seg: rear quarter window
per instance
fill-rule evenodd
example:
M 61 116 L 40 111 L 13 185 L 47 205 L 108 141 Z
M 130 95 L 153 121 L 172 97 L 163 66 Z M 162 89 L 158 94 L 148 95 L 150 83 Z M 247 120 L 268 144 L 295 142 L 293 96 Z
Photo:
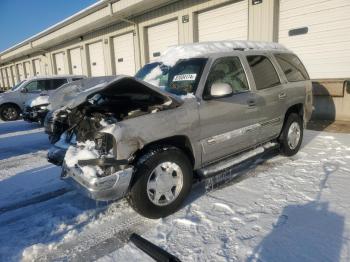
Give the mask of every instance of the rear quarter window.
M 63 79 L 53 79 L 49 80 L 51 84 L 50 85 L 49 91 L 50 90 L 54 90 L 67 83 L 68 82 L 67 79 L 61 78 Z
M 282 69 L 286 77 L 289 82 L 295 82 L 300 81 L 309 80 L 309 76 L 304 66 L 300 60 L 296 55 L 292 54 L 275 54 L 275 57 L 278 63 Z
M 251 55 L 246 57 L 248 62 L 254 78 L 257 90 L 261 90 L 276 86 L 281 84 L 280 80 L 275 68 L 270 60 L 266 56 L 260 55 Z

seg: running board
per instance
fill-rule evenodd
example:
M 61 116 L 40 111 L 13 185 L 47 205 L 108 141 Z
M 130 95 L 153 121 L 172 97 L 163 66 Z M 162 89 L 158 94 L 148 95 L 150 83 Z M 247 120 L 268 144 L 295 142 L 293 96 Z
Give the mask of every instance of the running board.
M 278 143 L 273 142 L 269 142 L 267 143 L 262 145 L 258 147 L 248 151 L 241 153 L 230 158 L 227 158 L 216 163 L 203 168 L 198 170 L 197 173 L 201 178 L 208 178 L 214 176 L 224 170 L 229 169 L 236 165 L 241 163 L 251 158 L 262 154 L 268 150 L 272 150 L 278 147 Z

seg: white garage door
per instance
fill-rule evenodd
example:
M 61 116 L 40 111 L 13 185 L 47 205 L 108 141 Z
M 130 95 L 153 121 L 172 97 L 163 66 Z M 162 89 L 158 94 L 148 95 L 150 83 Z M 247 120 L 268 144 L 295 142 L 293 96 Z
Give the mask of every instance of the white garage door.
M 248 1 L 240 1 L 213 9 L 204 12 L 198 13 L 197 19 L 198 27 L 198 42 L 209 41 L 232 40 L 246 40 L 248 36 Z
M 28 78 L 31 76 L 32 76 L 31 65 L 32 64 L 28 61 L 26 62 L 24 62 L 25 77 Z
M 9 85 L 6 69 L 4 68 L 3 67 L 2 72 L 3 79 L 4 85 L 5 87 L 9 87 Z
M 321 1 L 317 0 L 296 0 L 292 1 L 288 0 L 281 0 L 280 5 L 279 42 L 283 44 L 298 54 L 308 70 L 311 78 L 337 78 L 350 77 L 350 7 L 350 0 L 344 0 Z
M 40 75 L 42 74 L 41 63 L 39 59 L 35 59 L 34 61 L 33 59 L 34 67 L 34 74 L 35 76 Z
M 135 73 L 135 68 L 134 45 L 134 40 L 133 33 L 130 33 L 119 36 L 113 38 L 114 56 L 116 74 L 122 74 L 129 75 L 133 76 Z
M 0 83 L 1 87 L 6 87 L 5 80 L 2 74 L 2 70 L 0 68 Z
M 18 83 L 19 81 L 16 67 L 14 66 L 16 65 L 12 65 L 11 67 L 11 71 L 14 82 L 14 85 Z
M 13 87 L 14 84 L 13 77 L 11 70 L 11 68 L 9 67 L 6 68 L 7 72 L 8 80 L 10 87 Z
M 17 69 L 19 76 L 19 80 L 21 81 L 25 79 L 24 69 L 23 68 L 23 64 L 21 63 L 22 64 L 17 64 Z
M 148 52 L 149 62 L 154 60 L 161 55 L 161 54 L 167 47 L 178 44 L 178 20 L 174 21 L 168 22 L 158 25 L 154 26 L 148 28 L 147 32 L 148 42 Z
M 70 65 L 72 74 L 78 75 L 82 75 L 83 74 L 82 65 L 81 48 L 79 47 L 77 48 L 72 49 L 69 51 L 70 57 Z
M 91 76 L 102 76 L 106 75 L 105 64 L 104 58 L 103 47 L 102 42 L 96 42 L 98 43 L 88 44 L 89 62 Z
M 60 53 L 54 54 L 55 71 L 55 72 L 57 75 L 61 75 L 66 74 L 65 69 L 64 57 L 64 53 L 62 52 Z

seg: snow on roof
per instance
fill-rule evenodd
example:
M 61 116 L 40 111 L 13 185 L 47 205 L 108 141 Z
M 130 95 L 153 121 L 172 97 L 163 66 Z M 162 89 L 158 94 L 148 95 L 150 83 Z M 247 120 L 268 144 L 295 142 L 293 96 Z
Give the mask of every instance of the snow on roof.
M 289 50 L 279 43 L 271 42 L 247 41 L 236 40 L 238 41 L 228 41 L 219 41 L 205 42 L 189 44 L 174 46 L 167 48 L 163 53 L 156 61 L 161 62 L 166 65 L 173 66 L 180 59 L 184 59 L 206 55 L 211 53 L 228 52 L 234 51 L 234 49 L 241 49 L 264 50 Z

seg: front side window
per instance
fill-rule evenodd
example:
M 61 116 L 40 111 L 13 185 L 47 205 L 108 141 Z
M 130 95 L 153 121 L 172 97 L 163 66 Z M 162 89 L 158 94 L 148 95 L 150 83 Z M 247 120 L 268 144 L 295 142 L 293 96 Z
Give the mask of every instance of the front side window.
M 44 80 L 35 80 L 37 81 L 33 81 L 27 84 L 25 87 L 27 91 L 28 92 L 40 92 L 45 90 L 46 88 L 46 81 Z
M 257 90 L 261 90 L 279 85 L 281 83 L 278 75 L 272 63 L 266 56 L 258 55 L 250 55 L 252 56 L 247 56 L 247 59 L 253 75 L 255 82 Z
M 210 94 L 210 90 L 211 86 L 215 83 L 224 83 L 229 85 L 232 89 L 233 94 L 244 92 L 249 90 L 247 79 L 243 68 L 241 63 L 238 57 L 223 57 L 225 58 L 220 58 L 216 60 L 216 61 L 212 67 L 207 79 L 204 93 L 204 97 Z
M 304 66 L 296 55 L 292 54 L 275 54 L 276 59 L 279 64 L 281 67 L 288 81 L 291 82 L 301 81 L 308 80 L 309 78 L 308 74 Z

